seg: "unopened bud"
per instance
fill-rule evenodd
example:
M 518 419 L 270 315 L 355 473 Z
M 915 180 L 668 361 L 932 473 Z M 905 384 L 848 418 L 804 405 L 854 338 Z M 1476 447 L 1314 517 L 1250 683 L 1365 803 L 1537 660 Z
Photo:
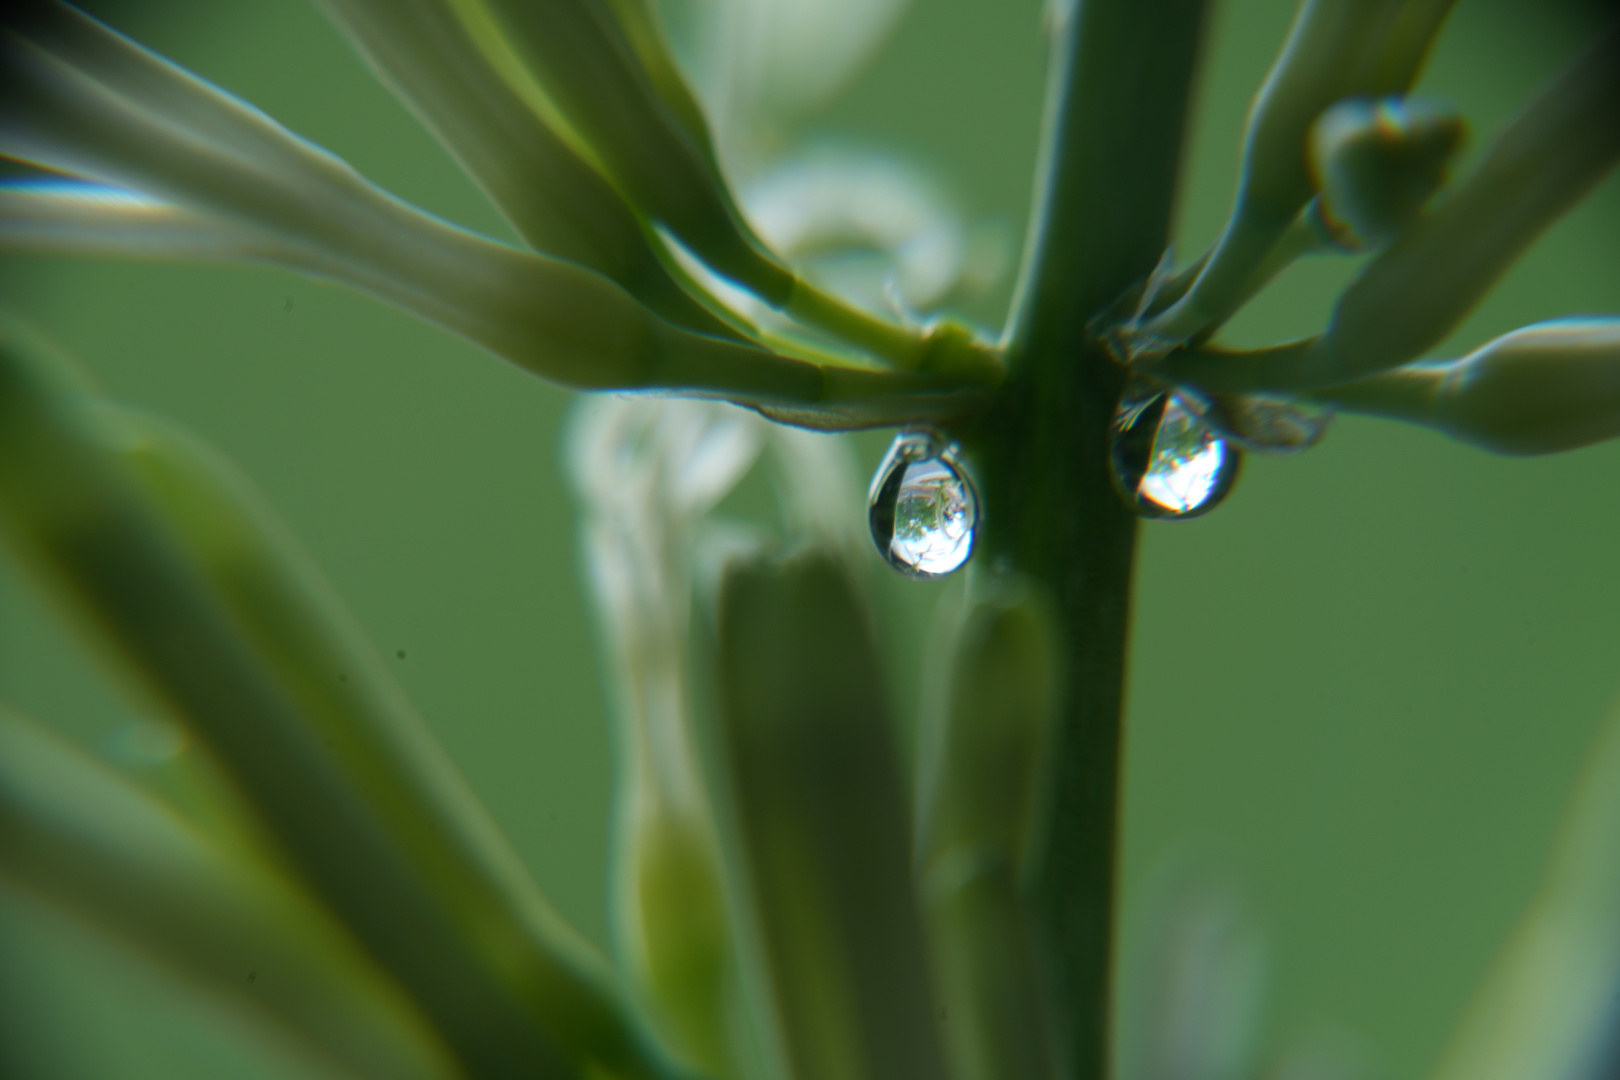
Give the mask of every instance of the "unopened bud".
M 1499 454 L 1531 455 L 1561 452 L 1620 436 L 1620 319 L 1558 320 L 1525 327 L 1497 339 L 1457 361 L 1411 364 L 1320 392 L 1314 397 L 1347 411 L 1417 422 Z
M 1533 325 L 1501 337 L 1451 365 L 1435 393 L 1435 424 L 1460 439 L 1499 453 L 1527 455 L 1559 452 L 1620 436 L 1620 319 L 1564 320 Z
M 1324 111 L 1311 128 L 1308 153 L 1313 177 L 1322 194 L 1321 211 L 1341 241 L 1352 247 L 1377 247 L 1390 242 L 1416 220 L 1431 197 L 1445 184 L 1448 164 L 1462 143 L 1465 132 L 1464 121 L 1446 106 L 1420 99 L 1359 97 L 1343 100 Z

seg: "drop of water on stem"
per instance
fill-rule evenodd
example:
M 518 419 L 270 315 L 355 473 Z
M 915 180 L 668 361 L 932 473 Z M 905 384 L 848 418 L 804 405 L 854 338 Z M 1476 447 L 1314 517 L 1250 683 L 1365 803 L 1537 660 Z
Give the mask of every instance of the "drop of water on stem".
M 1193 408 L 1178 392 L 1144 382 L 1129 384 L 1113 420 L 1110 464 L 1115 485 L 1131 510 L 1144 517 L 1166 519 L 1188 519 L 1210 510 L 1226 496 L 1235 481 L 1240 462 L 1240 451 L 1199 419 Z
M 895 568 L 909 577 L 926 580 L 945 576 L 964 566 L 971 554 L 979 518 L 978 498 L 958 459 L 955 448 L 929 432 L 914 431 L 898 434 L 877 472 L 869 494 L 869 524 L 879 552 Z

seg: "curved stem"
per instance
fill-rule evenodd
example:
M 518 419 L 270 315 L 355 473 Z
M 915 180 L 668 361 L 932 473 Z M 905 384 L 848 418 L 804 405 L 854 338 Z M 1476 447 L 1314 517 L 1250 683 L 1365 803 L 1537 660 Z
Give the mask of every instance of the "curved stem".
M 1066 1076 L 1091 1080 L 1108 1074 L 1122 697 L 1135 520 L 1114 493 L 1108 474 L 1108 428 L 1124 376 L 1087 324 L 1150 273 L 1167 244 L 1186 112 L 1205 15 L 1204 0 L 1088 0 L 1075 8 L 1056 43 L 1037 216 L 1009 350 L 1009 377 L 986 424 L 964 438 L 979 461 L 987 497 L 984 566 L 1012 566 L 1043 581 L 1056 599 L 1067 644 L 1065 704 L 1060 718 L 1047 835 L 1032 853 L 1029 891 L 1047 938 L 1059 1052 Z

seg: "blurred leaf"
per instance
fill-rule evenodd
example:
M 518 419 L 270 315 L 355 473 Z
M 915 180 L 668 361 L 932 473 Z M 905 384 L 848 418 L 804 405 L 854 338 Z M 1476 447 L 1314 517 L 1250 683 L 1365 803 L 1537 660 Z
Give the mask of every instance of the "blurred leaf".
M 614 668 L 619 764 L 614 896 L 617 938 L 621 959 L 686 1057 L 719 1075 L 735 1075 L 758 1054 L 737 963 L 738 917 L 723 872 L 714 801 L 704 769 L 690 628 L 694 576 L 722 540 L 716 508 L 758 463 L 778 482 L 780 532 L 796 539 L 810 538 L 857 556 L 864 551 L 851 466 L 841 442 L 778 426 L 729 405 L 696 401 L 598 398 L 579 402 L 571 444 L 576 488 L 586 510 L 584 546 Z
M 15 541 L 98 646 L 115 658 L 215 752 L 311 886 L 435 1021 L 470 1073 L 501 1075 L 520 1064 L 540 1075 L 568 1075 L 567 1057 L 599 1057 L 628 1075 L 655 1076 L 664 1072 L 606 988 L 598 964 L 552 911 L 378 660 L 241 481 L 202 450 L 161 426 L 51 392 L 41 349 L 9 325 L 0 341 L 0 503 Z
M 938 1080 L 945 1074 L 911 876 L 904 787 L 888 736 L 882 681 L 864 608 L 840 562 L 813 548 L 783 560 L 739 559 L 727 565 L 716 610 L 717 731 L 751 924 L 756 928 L 772 1017 L 791 1075 L 800 1080 Z
M 613 672 L 619 765 L 612 906 L 619 958 L 675 1047 L 691 1062 L 718 1076 L 736 1075 L 725 997 L 735 990 L 733 944 L 713 813 L 693 729 L 689 637 L 693 548 L 704 516 L 753 465 L 766 441 L 766 421 L 734 407 L 718 403 L 640 399 L 597 399 L 580 402 L 571 443 L 576 489 L 586 509 L 584 545 Z
M 1127 1022 L 1121 1027 L 1119 1055 L 1121 1080 L 1243 1080 L 1256 1074 L 1265 959 L 1260 934 L 1235 889 L 1207 878 L 1164 872 L 1140 929 L 1147 959 L 1123 977 Z
M 0 873 L 134 943 L 152 956 L 240 1006 L 271 1013 L 287 1033 L 307 1041 L 358 1076 L 386 1080 L 448 1080 L 462 1075 L 421 1015 L 348 934 L 312 898 L 283 878 L 279 867 L 219 847 L 134 788 L 24 719 L 0 709 Z
M 1036 583 L 981 574 L 973 580 L 964 612 L 952 622 L 933 660 L 919 757 L 918 872 L 955 1076 L 962 1080 L 1058 1077 L 1042 946 L 1024 883 L 1025 858 L 1045 820 L 1044 786 L 1061 690 L 1061 641 L 1052 605 Z
M 1620 708 L 1611 708 L 1584 762 L 1563 817 L 1539 891 L 1487 975 L 1434 1072 L 1431 1080 L 1520 1080 L 1531 1077 L 1559 1080 L 1606 1080 L 1620 1067 L 1620 913 Z
M 378 76 L 444 144 L 534 250 L 579 263 L 605 274 L 672 322 L 708 333 L 727 333 L 724 325 L 683 291 L 664 270 L 636 218 L 608 183 L 544 122 L 524 98 L 487 63 L 448 0 L 321 0 L 321 5 Z
M 865 67 L 905 14 L 911 0 L 653 0 L 668 27 L 727 150 L 755 157 L 763 130 L 801 116 L 826 102 Z

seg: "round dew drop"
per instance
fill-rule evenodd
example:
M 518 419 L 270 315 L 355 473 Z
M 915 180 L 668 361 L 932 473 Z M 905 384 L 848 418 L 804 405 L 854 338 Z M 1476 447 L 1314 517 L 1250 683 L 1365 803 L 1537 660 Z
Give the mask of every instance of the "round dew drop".
M 915 579 L 927 580 L 946 576 L 966 564 L 972 552 L 979 513 L 977 496 L 957 457 L 956 448 L 928 432 L 914 431 L 899 433 L 878 469 L 869 493 L 869 524 L 879 553 L 898 571 Z
M 1114 484 L 1129 508 L 1142 517 L 1162 519 L 1186 519 L 1206 512 L 1223 500 L 1235 481 L 1241 459 L 1239 450 L 1205 424 L 1177 392 L 1143 382 L 1128 385 L 1112 422 L 1110 463 Z

